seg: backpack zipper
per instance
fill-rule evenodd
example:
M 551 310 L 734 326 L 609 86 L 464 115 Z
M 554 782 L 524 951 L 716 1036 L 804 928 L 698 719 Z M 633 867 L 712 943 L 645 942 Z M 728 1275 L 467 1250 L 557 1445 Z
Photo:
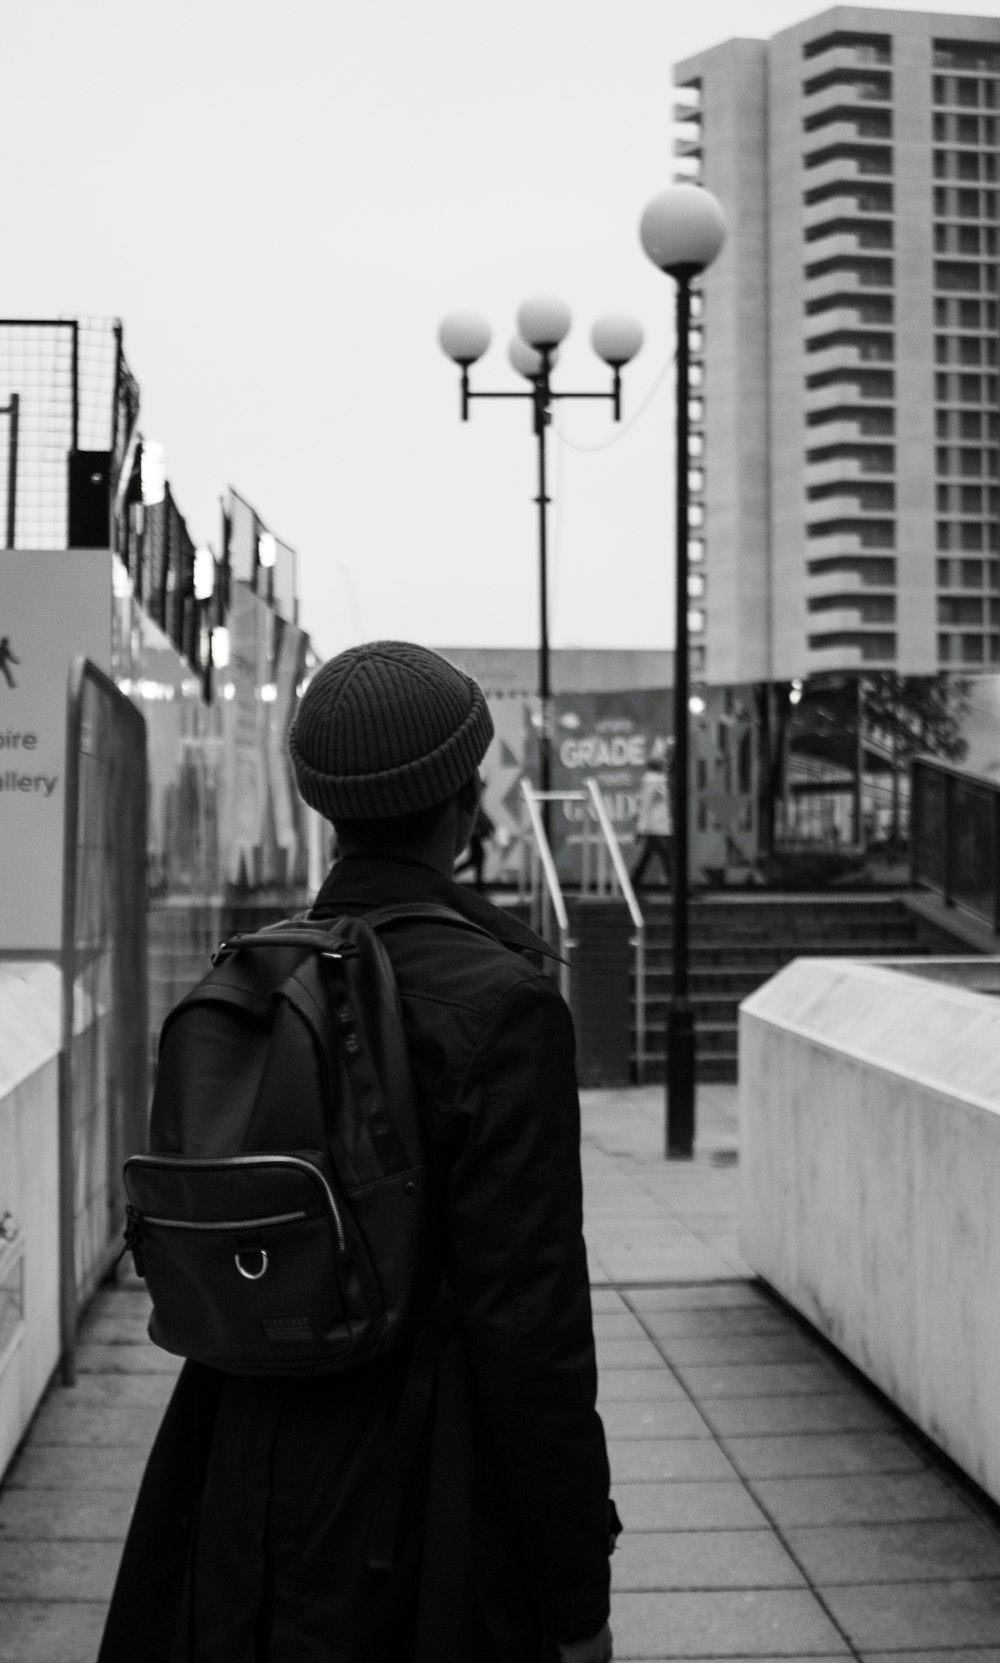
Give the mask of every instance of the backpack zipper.
M 133 1158 L 141 1164 L 170 1168 L 175 1168 L 179 1163 L 202 1168 L 229 1168 L 237 1166 L 264 1164 L 291 1166 L 305 1171 L 318 1180 L 322 1186 L 335 1227 L 339 1251 L 346 1251 L 346 1240 L 342 1220 L 331 1186 L 322 1171 L 312 1163 L 298 1157 L 271 1153 L 218 1158 L 165 1156 L 149 1154 Z
M 153 1226 L 202 1231 L 260 1228 L 288 1223 L 305 1219 L 307 1215 L 303 1209 L 293 1212 L 266 1217 L 235 1220 L 205 1221 L 196 1221 L 161 1218 L 146 1214 L 142 1215 L 143 1223 Z

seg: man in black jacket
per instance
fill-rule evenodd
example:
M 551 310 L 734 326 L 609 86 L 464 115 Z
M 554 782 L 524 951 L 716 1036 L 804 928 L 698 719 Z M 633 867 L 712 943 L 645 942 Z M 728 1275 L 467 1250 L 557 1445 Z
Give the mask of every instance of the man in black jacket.
M 603 1429 L 596 1408 L 596 1369 L 582 1214 L 578 1103 L 571 1018 L 544 966 L 545 946 L 531 931 L 451 879 L 456 855 L 466 845 L 479 799 L 478 769 L 493 731 L 479 686 L 437 655 L 410 643 L 380 642 L 348 650 L 319 669 L 300 702 L 289 744 L 301 795 L 336 826 L 340 855 L 312 910 L 319 917 L 414 902 L 448 907 L 479 927 L 473 932 L 445 919 L 399 918 L 380 932 L 393 964 L 435 1178 L 441 1241 L 456 1317 L 439 1353 L 433 1407 L 415 1436 L 393 1570 L 372 1570 L 366 1553 L 406 1370 L 406 1355 L 352 1375 L 261 1381 L 185 1365 L 147 1469 L 106 1630 L 99 1663 L 390 1663 L 609 1663 L 609 1559 L 616 1531 Z

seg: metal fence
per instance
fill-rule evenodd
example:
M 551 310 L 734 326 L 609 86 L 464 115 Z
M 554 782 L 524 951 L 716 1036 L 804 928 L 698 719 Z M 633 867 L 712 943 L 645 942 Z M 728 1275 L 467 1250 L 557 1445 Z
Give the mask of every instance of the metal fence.
M 986 921 L 994 931 L 1000 931 L 1000 784 L 990 778 L 979 776 L 922 756 L 912 763 L 911 828 L 911 876 L 913 883 L 939 893 L 947 905 L 959 905 Z
M 81 658 L 72 665 L 68 694 L 63 910 L 63 1000 L 60 1097 L 61 1342 L 64 1380 L 72 1381 L 75 1326 L 79 1310 L 107 1270 L 118 1247 L 124 1216 L 120 1173 L 125 1155 L 143 1144 L 147 1106 L 146 803 L 146 731 L 144 717 L 101 671 Z

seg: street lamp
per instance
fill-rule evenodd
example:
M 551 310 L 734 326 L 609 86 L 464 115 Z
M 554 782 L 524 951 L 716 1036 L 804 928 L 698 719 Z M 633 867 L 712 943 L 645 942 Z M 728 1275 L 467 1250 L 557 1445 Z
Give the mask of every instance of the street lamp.
M 695 1043 L 694 1014 L 689 995 L 688 899 L 689 882 L 688 813 L 689 735 L 688 519 L 689 515 L 689 337 L 692 280 L 712 262 L 722 247 L 726 225 L 720 204 L 708 191 L 695 184 L 678 184 L 663 191 L 647 204 L 640 221 L 640 241 L 651 262 L 676 281 L 676 544 L 675 548 L 676 626 L 674 686 L 674 741 L 672 791 L 674 858 L 672 989 L 667 1008 L 665 1142 L 667 1158 L 692 1158 L 695 1132 Z
M 612 402 L 614 421 L 621 420 L 621 371 L 641 347 L 644 332 L 637 321 L 619 314 L 604 316 L 595 323 L 590 340 L 596 353 L 612 370 L 612 389 L 608 392 L 556 392 L 551 385 L 551 372 L 557 360 L 558 348 L 572 327 L 569 306 L 554 297 L 540 296 L 524 301 L 517 313 L 518 334 L 510 341 L 509 360 L 516 371 L 530 383 L 530 392 L 472 391 L 469 382 L 469 367 L 485 354 L 491 340 L 490 326 L 480 315 L 462 311 L 448 315 L 439 327 L 439 344 L 461 369 L 461 420 L 468 421 L 471 399 L 530 399 L 538 457 L 538 519 L 540 614 L 538 682 L 540 711 L 539 778 L 545 834 L 550 839 L 549 793 L 551 788 L 551 703 L 547 590 L 548 580 L 547 510 L 550 500 L 547 491 L 545 439 L 553 401 L 571 399 L 606 399 Z

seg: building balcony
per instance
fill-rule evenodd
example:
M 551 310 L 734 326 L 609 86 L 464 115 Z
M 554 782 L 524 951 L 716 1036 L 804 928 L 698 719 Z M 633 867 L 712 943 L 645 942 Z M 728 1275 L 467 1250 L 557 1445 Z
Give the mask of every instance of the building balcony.
M 847 306 L 853 298 L 875 294 L 893 294 L 895 285 L 892 279 L 894 268 L 890 258 L 888 278 L 878 269 L 874 274 L 880 281 L 872 281 L 873 269 L 839 265 L 830 270 L 805 277 L 804 294 L 806 304 L 830 298 L 842 299 Z
M 874 404 L 890 405 L 894 404 L 894 394 L 877 392 L 864 395 L 860 392 L 856 374 L 843 376 L 820 387 L 805 388 L 804 407 L 807 415 L 819 415 L 823 410 L 845 406 L 862 406 Z
M 852 597 L 860 597 L 870 592 L 863 583 L 858 571 L 841 570 L 808 576 L 807 599 L 845 595 L 845 604 L 850 604 Z
M 852 411 L 820 425 L 809 427 L 808 449 L 837 444 L 852 443 L 895 444 L 895 437 L 892 431 L 876 434 L 865 430 L 862 424 L 863 411 L 859 408 L 856 413 Z M 807 463 L 808 470 L 821 464 Z M 810 483 L 813 477 L 809 474 Z
M 806 269 L 838 257 L 849 257 L 866 256 L 870 258 L 892 258 L 892 246 L 874 248 L 865 245 L 858 230 L 841 228 L 832 231 L 828 234 L 804 244 L 803 252 Z
M 890 136 L 878 137 L 859 134 L 858 122 L 865 111 L 858 107 L 858 121 L 851 119 L 838 120 L 803 133 L 803 155 L 808 156 L 818 151 L 824 151 L 838 144 L 856 146 L 883 146 L 887 149 L 891 148 L 892 141 Z M 891 172 L 891 156 L 886 172 Z
M 872 552 L 861 547 L 860 532 L 848 532 L 840 530 L 820 537 L 810 537 L 808 543 L 808 558 L 810 562 L 826 558 L 862 556 Z
M 837 483 L 842 480 L 873 482 L 892 482 L 896 476 L 893 470 L 877 471 L 864 467 L 862 459 L 858 457 L 840 457 L 825 462 L 806 462 L 805 481 L 808 488 Z M 825 432 L 823 438 L 824 444 L 833 443 Z
M 891 61 L 883 63 L 863 57 L 857 45 L 836 44 L 812 55 L 804 62 L 805 79 L 811 82 L 837 70 L 844 70 L 859 73 L 877 70 L 891 71 Z
M 702 156 L 702 141 L 701 136 L 687 136 L 678 134 L 674 136 L 672 148 L 672 152 L 675 158 L 683 159 Z
M 815 92 L 803 94 L 801 107 L 804 121 L 809 122 L 834 110 L 841 109 L 866 113 L 872 110 L 892 110 L 892 88 L 891 81 L 884 96 L 867 96 L 863 87 L 846 81 L 838 81 L 825 86 Z
M 873 520 L 878 521 L 893 520 L 895 513 L 895 506 L 869 507 L 861 506 L 857 493 L 848 490 L 843 495 L 827 496 L 817 499 L 806 499 L 804 516 L 807 527 L 825 522 L 850 520 L 866 521 Z M 814 552 L 810 541 L 810 558 L 814 558 Z
M 855 369 L 892 369 L 895 359 L 874 358 L 867 356 L 864 345 L 844 344 L 806 354 L 805 364 L 807 376 L 811 377 L 840 370 Z
M 810 170 L 808 176 L 808 187 L 810 191 L 822 188 L 832 184 L 848 184 L 855 181 L 868 180 L 871 176 L 866 173 L 862 173 L 856 157 L 844 155 Z M 820 204 L 810 204 L 814 208 Z
M 807 314 L 804 321 L 803 333 L 807 342 L 817 337 L 822 337 L 839 330 L 865 332 L 870 330 L 874 334 L 884 333 L 893 329 L 893 321 L 891 317 L 884 322 L 872 323 L 861 318 L 858 306 L 845 302 L 844 306 L 835 306 L 816 313 Z
M 700 123 L 702 118 L 702 107 L 700 102 L 679 100 L 674 101 L 672 108 L 672 119 L 679 123 Z
M 807 640 L 805 651 L 805 663 L 804 667 L 806 675 L 861 668 L 862 660 L 860 641 L 857 645 L 834 644 L 828 647 L 810 646 Z
M 805 206 L 802 223 L 807 231 L 831 222 L 855 219 L 891 222 L 893 211 L 890 207 L 868 209 L 861 205 L 854 192 L 831 195 Z

